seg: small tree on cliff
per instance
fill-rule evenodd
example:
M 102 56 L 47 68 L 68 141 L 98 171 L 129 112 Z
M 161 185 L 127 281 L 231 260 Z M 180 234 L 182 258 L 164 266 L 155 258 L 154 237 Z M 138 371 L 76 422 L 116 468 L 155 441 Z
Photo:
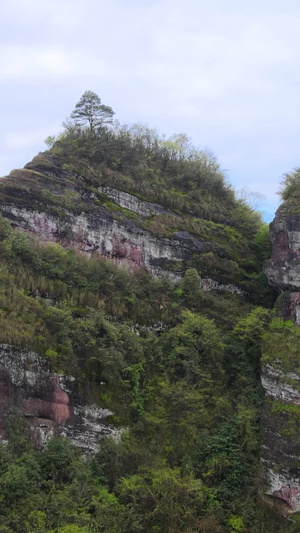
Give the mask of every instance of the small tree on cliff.
M 101 125 L 111 123 L 114 113 L 113 109 L 110 107 L 102 104 L 100 98 L 95 92 L 91 91 L 85 91 L 76 105 L 75 108 L 71 114 L 71 117 L 74 121 L 77 126 L 85 126 L 87 123 L 91 131 L 94 131 L 96 127 L 103 126 Z
M 300 198 L 300 168 L 298 167 L 291 172 L 283 174 L 283 179 L 280 184 L 281 184 L 281 188 L 279 193 L 283 201 L 289 200 L 291 198 Z

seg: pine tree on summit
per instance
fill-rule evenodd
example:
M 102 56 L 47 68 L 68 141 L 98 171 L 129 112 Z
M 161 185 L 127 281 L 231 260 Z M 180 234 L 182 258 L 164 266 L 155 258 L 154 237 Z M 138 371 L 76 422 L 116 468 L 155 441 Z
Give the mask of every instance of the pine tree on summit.
M 112 122 L 113 115 L 115 114 L 112 108 L 108 106 L 101 104 L 101 99 L 95 92 L 91 91 L 85 91 L 76 105 L 74 110 L 71 114 L 71 117 L 74 121 L 77 126 L 83 126 L 86 124 L 88 124 L 91 131 L 95 131 L 95 128 Z

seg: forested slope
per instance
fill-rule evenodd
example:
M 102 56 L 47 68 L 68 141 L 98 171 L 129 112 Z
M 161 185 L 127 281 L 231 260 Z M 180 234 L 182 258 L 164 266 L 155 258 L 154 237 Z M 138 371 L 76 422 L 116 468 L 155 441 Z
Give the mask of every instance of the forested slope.
M 38 414 L 24 410 L 18 402 L 8 404 L 1 421 L 2 437 L 9 442 L 0 448 L 1 531 L 46 533 L 139 532 L 297 532 L 297 516 L 289 523 L 265 495 L 264 477 L 260 461 L 262 391 L 259 378 L 262 343 L 274 313 L 275 291 L 269 287 L 261 266 L 270 253 L 268 234 L 257 213 L 236 197 L 212 155 L 194 150 L 183 135 L 166 140 L 145 127 L 127 128 L 102 124 L 92 128 L 70 123 L 58 139 L 50 139 L 50 150 L 38 156 L 22 170 L 14 171 L 0 182 L 0 251 L 1 345 L 13 347 L 22 355 L 43 358 L 55 376 L 75 376 L 77 395 L 81 402 L 107 410 L 109 426 L 118 429 L 119 439 L 101 438 L 98 452 L 86 458 L 62 436 L 55 436 L 40 450 L 28 433 L 31 418 Z M 132 209 L 121 206 L 125 200 Z

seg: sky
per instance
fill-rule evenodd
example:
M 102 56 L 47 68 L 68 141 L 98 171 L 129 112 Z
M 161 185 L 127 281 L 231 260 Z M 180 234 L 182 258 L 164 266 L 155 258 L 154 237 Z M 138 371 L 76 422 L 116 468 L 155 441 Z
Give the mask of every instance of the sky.
M 185 132 L 198 149 L 210 149 L 216 156 L 230 183 L 238 190 L 244 190 L 249 197 L 261 197 L 259 207 L 266 221 L 271 221 L 279 202 L 278 192 L 283 175 L 300 165 L 300 68 L 300 2 L 295 0 L 144 0 L 11 0 L 0 5 L 0 80 L 1 85 L 0 158 L 0 176 L 7 175 L 13 168 L 21 168 L 39 152 L 46 150 L 45 137 L 59 133 L 84 91 L 92 90 L 101 97 L 102 103 L 113 108 L 119 121 L 126 124 L 143 123 L 167 135 Z

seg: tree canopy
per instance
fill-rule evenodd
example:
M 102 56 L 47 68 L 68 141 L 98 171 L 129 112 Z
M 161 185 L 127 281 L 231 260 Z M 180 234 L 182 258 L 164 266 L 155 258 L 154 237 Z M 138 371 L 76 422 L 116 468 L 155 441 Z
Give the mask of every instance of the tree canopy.
M 94 92 L 89 90 L 84 92 L 80 99 L 77 103 L 74 110 L 71 114 L 71 117 L 74 121 L 76 125 L 81 126 L 85 126 L 87 123 L 89 128 L 92 132 L 96 127 L 99 127 L 105 124 L 111 123 L 113 118 L 114 112 L 112 108 L 101 103 L 101 98 Z
M 296 168 L 291 172 L 283 174 L 283 179 L 281 182 L 280 196 L 284 201 L 288 200 L 293 197 L 299 197 L 300 193 L 300 168 Z

